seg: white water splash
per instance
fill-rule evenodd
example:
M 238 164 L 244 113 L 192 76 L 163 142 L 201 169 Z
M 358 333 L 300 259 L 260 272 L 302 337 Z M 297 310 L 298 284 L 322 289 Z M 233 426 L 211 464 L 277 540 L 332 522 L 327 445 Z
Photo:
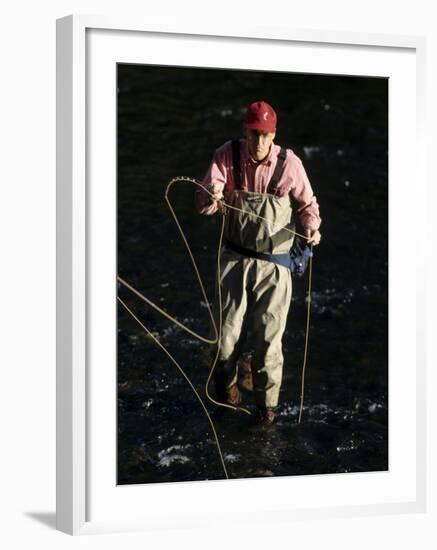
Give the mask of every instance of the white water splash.
M 175 462 L 181 463 L 183 464 L 188 462 L 191 460 L 187 457 L 179 452 L 190 447 L 190 445 L 175 445 L 163 450 L 158 453 L 158 467 L 168 467 Z
M 224 455 L 224 460 L 227 462 L 231 463 L 235 463 L 239 461 L 242 455 L 232 454 L 229 453 Z

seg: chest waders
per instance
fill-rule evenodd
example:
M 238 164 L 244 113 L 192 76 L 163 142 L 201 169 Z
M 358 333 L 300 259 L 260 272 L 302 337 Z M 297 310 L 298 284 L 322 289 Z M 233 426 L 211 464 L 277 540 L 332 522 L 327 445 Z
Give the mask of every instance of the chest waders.
M 275 191 L 282 174 L 286 151 L 281 149 L 275 169 L 266 193 L 247 192 L 241 188 L 240 142 L 233 142 L 235 189 L 225 195 L 226 203 L 243 211 L 227 210 L 225 225 L 225 245 L 221 260 L 221 284 L 223 296 L 222 315 L 222 338 L 220 344 L 216 383 L 229 391 L 237 382 L 237 361 L 243 346 L 243 321 L 247 322 L 245 329 L 252 331 L 255 347 L 252 362 L 253 385 L 256 404 L 261 407 L 275 407 L 278 403 L 283 368 L 282 337 L 285 329 L 292 291 L 291 271 L 288 263 L 290 258 L 289 252 L 295 235 L 283 228 L 294 229 L 290 196 L 276 197 Z M 269 221 L 261 220 L 255 216 L 261 216 Z

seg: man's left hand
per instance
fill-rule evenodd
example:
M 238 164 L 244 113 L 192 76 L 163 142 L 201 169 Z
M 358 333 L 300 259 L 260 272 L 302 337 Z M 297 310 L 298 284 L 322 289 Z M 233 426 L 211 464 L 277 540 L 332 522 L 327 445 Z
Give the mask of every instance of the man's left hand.
M 315 246 L 319 244 L 321 239 L 321 235 L 319 231 L 317 230 L 306 229 L 305 232 L 307 239 L 308 239 L 306 244 Z

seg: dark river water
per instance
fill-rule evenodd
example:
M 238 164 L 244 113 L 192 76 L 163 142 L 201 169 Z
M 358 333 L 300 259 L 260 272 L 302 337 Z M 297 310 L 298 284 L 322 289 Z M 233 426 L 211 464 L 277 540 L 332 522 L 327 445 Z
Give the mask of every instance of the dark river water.
M 277 424 L 265 433 L 250 430 L 251 417 L 241 412 L 224 411 L 206 400 L 204 388 L 208 374 L 210 349 L 154 311 L 126 288 L 119 286 L 119 296 L 177 360 L 199 392 L 213 418 L 229 476 L 233 478 L 388 470 L 388 84 L 386 79 L 372 78 L 124 65 L 118 65 L 118 275 L 193 330 L 208 336 L 212 327 L 192 266 L 163 196 L 169 179 L 183 174 L 201 180 L 216 148 L 227 140 L 240 137 L 245 106 L 261 98 L 274 105 L 279 117 L 276 143 L 291 148 L 302 159 L 320 205 L 322 242 L 314 251 L 310 336 L 302 422 L 298 424 L 300 385 L 305 336 L 307 278 L 293 281 L 293 301 L 283 342 L 285 361 Z M 125 484 L 224 478 L 224 473 L 210 424 L 192 389 L 168 357 L 120 305 L 118 309 L 118 484 Z M 198 216 L 193 203 L 194 186 L 186 182 L 173 187 L 170 196 L 194 253 L 211 303 L 214 299 L 216 254 L 221 218 Z M 244 406 L 253 411 L 252 395 L 244 393 Z

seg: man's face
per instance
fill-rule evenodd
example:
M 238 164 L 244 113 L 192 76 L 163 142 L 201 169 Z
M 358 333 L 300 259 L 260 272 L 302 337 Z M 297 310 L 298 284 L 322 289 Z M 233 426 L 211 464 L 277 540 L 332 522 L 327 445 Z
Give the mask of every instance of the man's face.
M 249 151 L 254 159 L 260 161 L 264 159 L 269 153 L 271 145 L 275 136 L 275 132 L 265 132 L 258 130 L 245 128 L 245 133 L 248 145 Z

